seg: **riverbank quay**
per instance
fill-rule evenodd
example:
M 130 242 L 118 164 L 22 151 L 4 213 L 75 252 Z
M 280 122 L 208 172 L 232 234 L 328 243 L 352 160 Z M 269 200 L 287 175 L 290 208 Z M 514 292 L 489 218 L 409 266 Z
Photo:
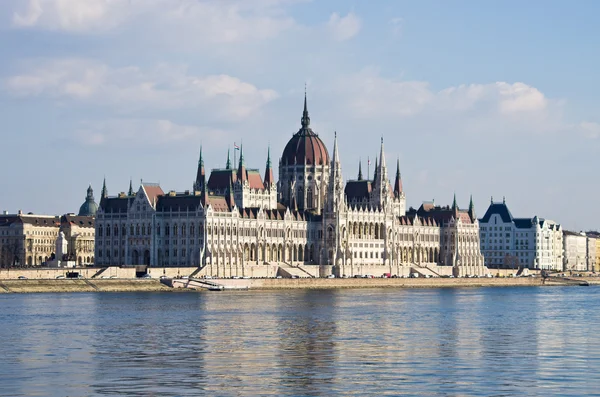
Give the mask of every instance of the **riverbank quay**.
M 531 286 L 575 286 L 585 283 L 589 285 L 600 285 L 600 277 L 577 277 L 571 278 L 551 277 L 544 280 L 539 277 L 496 277 L 492 278 L 274 278 L 228 279 L 224 278 L 202 279 L 195 279 L 206 284 L 222 286 L 222 290 L 262 290 L 339 289 L 384 288 L 465 288 Z M 163 292 L 206 291 L 199 283 L 195 283 L 194 279 L 180 278 L 164 278 L 160 280 L 155 278 L 133 278 L 89 279 L 85 278 L 71 279 L 0 279 L 0 293 L 84 292 Z
M 600 285 L 600 280 L 596 277 L 583 277 L 575 279 L 552 278 L 544 280 L 538 277 L 508 277 L 504 278 L 332 278 L 264 279 L 211 279 L 209 284 L 222 286 L 224 290 L 273 290 L 296 289 L 348 289 L 371 288 L 456 288 L 534 286 L 574 286 L 586 281 L 590 285 Z M 199 284 L 194 284 L 193 280 L 162 280 L 167 284 L 177 289 L 188 288 L 202 289 Z
M 36 280 L 0 280 L 0 293 L 45 293 L 68 292 L 165 292 L 178 291 L 163 284 L 159 280 L 147 279 L 111 279 L 107 280 L 67 279 L 38 279 Z

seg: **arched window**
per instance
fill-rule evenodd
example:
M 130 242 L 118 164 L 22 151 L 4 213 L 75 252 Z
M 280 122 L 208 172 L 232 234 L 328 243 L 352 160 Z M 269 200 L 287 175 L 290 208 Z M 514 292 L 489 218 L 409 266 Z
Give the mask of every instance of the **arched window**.
M 115 225 L 114 228 L 114 236 L 118 236 L 118 233 L 119 229 L 117 225 Z
M 98 234 L 101 238 L 103 235 L 103 227 L 100 225 L 98 228 Z

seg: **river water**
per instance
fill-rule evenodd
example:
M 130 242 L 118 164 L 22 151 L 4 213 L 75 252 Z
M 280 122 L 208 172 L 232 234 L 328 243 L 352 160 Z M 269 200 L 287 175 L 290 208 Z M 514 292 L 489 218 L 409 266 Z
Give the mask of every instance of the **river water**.
M 498 396 L 600 395 L 600 287 L 519 287 L 515 288 L 389 289 L 187 293 L 85 293 L 0 295 L 0 396 L 261 396 L 332 396 L 377 395 Z

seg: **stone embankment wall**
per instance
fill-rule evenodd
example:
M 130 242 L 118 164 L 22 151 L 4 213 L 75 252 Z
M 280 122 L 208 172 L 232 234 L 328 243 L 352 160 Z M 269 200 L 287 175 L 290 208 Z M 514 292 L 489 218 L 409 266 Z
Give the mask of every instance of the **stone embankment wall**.
M 317 278 L 282 279 L 223 279 L 211 280 L 227 287 L 255 289 L 315 289 L 338 288 L 426 288 L 453 287 L 476 287 L 499 286 L 539 286 L 543 284 L 541 278 L 518 277 L 520 278 L 417 278 L 413 279 L 397 278 L 374 278 L 370 279 L 360 278 L 337 279 Z
M 160 283 L 159 280 L 132 279 L 126 280 L 117 280 L 115 279 L 103 280 L 59 279 L 39 279 L 37 280 L 6 280 L 0 281 L 0 293 L 25 293 L 48 292 L 143 292 L 174 291 L 174 290 Z

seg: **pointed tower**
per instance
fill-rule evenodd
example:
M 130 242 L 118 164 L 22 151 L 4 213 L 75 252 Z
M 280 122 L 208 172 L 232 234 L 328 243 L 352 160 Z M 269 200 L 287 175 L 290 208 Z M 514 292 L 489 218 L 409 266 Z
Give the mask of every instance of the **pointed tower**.
M 103 183 L 103 185 L 101 193 L 101 198 L 106 198 L 108 197 L 108 193 L 106 185 L 106 178 L 104 178 Z
M 337 131 L 334 134 L 334 139 L 333 156 L 331 162 L 328 195 L 328 209 L 333 212 L 339 211 L 340 207 L 344 201 L 344 186 L 337 142 Z
M 403 191 L 403 189 L 401 175 L 400 170 L 399 159 L 397 159 L 397 168 L 394 186 L 394 196 L 397 200 L 401 195 Z
M 132 185 L 132 180 L 130 177 L 130 183 L 128 192 L 128 196 L 134 196 L 134 193 Z
M 228 149 L 227 156 L 226 169 L 231 169 L 230 151 L 230 149 Z
M 458 220 L 459 210 L 459 206 L 458 208 L 456 197 L 456 193 L 454 193 L 454 195 L 452 207 L 454 218 L 456 220 Z
M 272 187 L 275 183 L 272 168 L 270 154 L 270 145 L 268 148 L 268 152 L 266 166 L 265 170 L 264 183 L 267 188 Z
M 468 213 L 472 222 L 475 222 L 476 218 L 476 215 L 473 200 L 472 194 L 470 197 L 470 201 L 469 206 Z
M 307 108 L 307 97 L 306 92 L 305 90 L 304 100 L 304 104 L 303 115 L 301 119 L 301 129 L 306 131 L 309 129 L 310 125 L 310 119 L 309 114 Z
M 376 167 L 376 175 L 373 182 L 373 205 L 381 207 L 385 207 L 390 201 L 390 187 L 389 183 L 386 163 L 385 158 L 383 136 L 381 139 L 381 145 L 379 159 L 379 163 Z
M 363 180 L 362 169 L 362 162 L 363 161 L 359 160 L 358 178 L 357 180 L 361 181 Z
M 238 167 L 237 172 L 237 180 L 242 184 L 244 184 L 247 180 L 247 174 L 243 152 L 243 146 L 241 143 L 240 148 L 240 155 Z
M 201 145 L 198 163 L 196 179 L 193 188 L 194 191 L 201 191 L 203 185 L 205 181 L 205 173 L 203 157 L 202 152 L 202 147 Z
M 376 155 L 375 160 L 375 164 L 374 168 L 373 181 L 375 181 L 377 177 L 378 163 L 378 159 Z

